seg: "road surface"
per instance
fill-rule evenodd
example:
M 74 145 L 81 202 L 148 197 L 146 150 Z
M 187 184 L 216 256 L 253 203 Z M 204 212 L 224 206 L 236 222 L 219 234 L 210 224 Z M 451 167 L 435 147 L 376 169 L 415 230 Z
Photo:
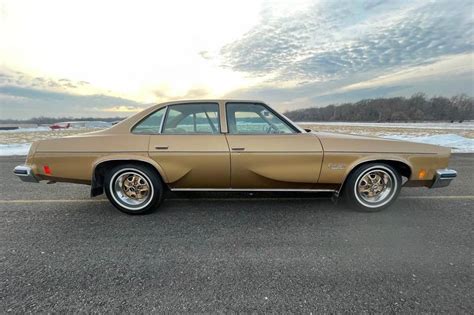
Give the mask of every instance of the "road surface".
M 474 154 L 453 155 L 451 167 L 458 170 L 459 176 L 450 187 L 434 190 L 415 188 L 402 189 L 401 197 L 392 207 L 379 213 L 359 213 L 315 195 L 231 194 L 224 195 L 214 194 L 172 195 L 158 212 L 144 216 L 128 216 L 117 211 L 102 197 L 90 199 L 88 186 L 68 184 L 29 184 L 20 182 L 12 173 L 13 166 L 23 163 L 23 158 L 0 158 L 0 312 L 185 312 L 418 312 L 473 313 L 473 262 Z

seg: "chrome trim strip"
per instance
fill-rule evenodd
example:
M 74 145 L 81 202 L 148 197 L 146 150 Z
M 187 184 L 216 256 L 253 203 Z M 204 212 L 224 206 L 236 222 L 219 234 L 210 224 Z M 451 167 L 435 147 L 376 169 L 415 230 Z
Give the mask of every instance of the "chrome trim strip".
M 171 188 L 170 191 L 207 191 L 211 192 L 215 191 L 220 192 L 332 192 L 330 193 L 336 192 L 336 190 L 330 189 L 268 189 L 262 188 L 264 189 L 256 188 Z
M 393 154 L 416 155 L 432 155 L 437 153 L 427 152 L 405 152 L 385 151 L 370 152 L 364 151 L 329 151 L 325 150 L 324 152 L 328 154 Z
M 40 153 L 38 154 L 47 153 L 58 153 L 62 154 L 69 153 L 81 153 L 85 155 L 89 155 L 99 153 L 117 154 L 122 153 L 146 153 L 150 152 L 147 150 L 141 151 L 133 150 L 129 151 L 125 150 L 117 151 L 86 151 L 88 152 L 80 151 L 62 151 L 56 150 L 58 151 L 47 150 L 43 150 L 45 151 L 35 151 L 35 153 Z
M 162 134 L 162 132 L 164 124 L 165 119 L 167 115 L 169 106 L 167 105 L 165 108 L 165 114 L 164 114 L 160 123 L 159 134 Z
M 240 148 L 236 148 L 231 150 L 236 151 L 237 151 L 240 153 L 245 153 L 264 154 L 285 154 L 289 155 L 302 154 L 321 154 L 323 153 L 322 149 L 321 151 L 258 151 L 256 150 L 252 151 L 248 151 L 248 150 L 244 148 L 246 150 L 241 150 Z
M 445 187 L 449 185 L 453 179 L 457 177 L 457 173 L 455 170 L 451 169 L 437 169 L 432 184 L 429 188 L 434 188 Z
M 209 153 L 218 154 L 223 154 L 228 155 L 229 153 L 229 151 L 187 151 L 174 151 L 168 150 L 164 151 L 164 149 L 156 149 L 156 147 L 153 151 L 151 150 L 149 151 L 150 153 L 153 152 L 168 153 L 173 154 L 188 154 L 186 155 L 193 154 L 205 154 Z
M 37 183 L 39 182 L 37 178 L 34 175 L 32 171 L 31 167 L 23 165 L 19 165 L 14 168 L 13 173 L 21 179 L 22 181 L 27 182 L 32 182 Z

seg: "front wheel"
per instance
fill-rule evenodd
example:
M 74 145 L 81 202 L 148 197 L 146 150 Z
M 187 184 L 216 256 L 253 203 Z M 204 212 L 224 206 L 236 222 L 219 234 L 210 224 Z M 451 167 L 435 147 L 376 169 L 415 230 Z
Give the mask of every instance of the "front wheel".
M 368 212 L 377 212 L 391 205 L 396 199 L 400 192 L 402 181 L 400 174 L 392 167 L 383 163 L 369 163 L 361 166 L 350 174 L 345 184 L 343 194 L 346 199 L 356 210 Z
M 128 214 L 143 214 L 151 212 L 157 208 L 163 199 L 163 185 L 160 179 L 157 175 L 155 171 L 146 166 L 130 164 L 125 164 L 114 167 L 106 173 L 104 182 L 106 195 L 112 204 L 119 210 Z

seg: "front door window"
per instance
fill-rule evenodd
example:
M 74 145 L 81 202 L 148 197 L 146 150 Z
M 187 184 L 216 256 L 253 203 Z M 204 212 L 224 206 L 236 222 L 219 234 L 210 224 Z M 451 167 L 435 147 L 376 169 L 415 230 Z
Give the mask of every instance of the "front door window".
M 227 113 L 227 118 L 229 133 L 232 134 L 287 134 L 296 133 L 296 131 L 267 107 L 261 104 L 243 103 L 227 103 L 226 107 Z

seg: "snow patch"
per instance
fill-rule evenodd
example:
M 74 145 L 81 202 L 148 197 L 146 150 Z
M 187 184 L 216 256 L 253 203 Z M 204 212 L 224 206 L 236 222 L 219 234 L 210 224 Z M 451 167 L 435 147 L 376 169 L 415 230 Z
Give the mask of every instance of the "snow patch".
M 441 135 L 421 136 L 399 135 L 382 135 L 383 138 L 399 140 L 415 142 L 420 143 L 430 144 L 443 146 L 452 148 L 453 152 L 460 153 L 474 153 L 474 139 L 467 138 L 454 134 L 443 134 Z
M 357 127 L 364 127 L 387 128 L 392 128 L 415 129 L 423 129 L 446 130 L 474 130 L 474 121 L 464 121 L 463 123 L 455 122 L 452 123 L 448 122 L 424 122 L 402 123 L 389 123 L 367 122 L 297 122 L 297 124 L 302 125 L 311 125 L 334 126 L 343 126 L 348 127 L 352 126 Z
M 0 130 L 0 133 L 14 133 L 31 132 L 37 132 L 48 131 L 52 130 L 48 127 L 42 126 L 38 127 L 33 127 L 21 128 L 10 130 Z
M 6 156 L 23 155 L 21 156 L 27 155 L 31 145 L 30 143 L 23 143 L 21 144 L 0 144 L 0 156 Z

